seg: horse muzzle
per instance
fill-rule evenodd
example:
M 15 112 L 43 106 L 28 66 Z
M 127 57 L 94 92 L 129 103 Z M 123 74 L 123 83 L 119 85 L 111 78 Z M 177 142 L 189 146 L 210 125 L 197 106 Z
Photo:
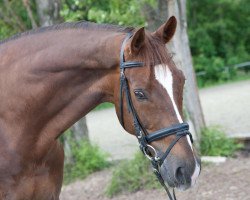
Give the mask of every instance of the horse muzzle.
M 169 155 L 164 161 L 160 168 L 160 172 L 163 179 L 170 187 L 176 188 L 180 190 L 186 190 L 190 188 L 190 187 L 194 185 L 200 173 L 200 169 L 201 164 L 199 159 L 194 156 L 195 157 L 190 160 L 186 159 L 181 159 L 171 154 L 169 154 Z

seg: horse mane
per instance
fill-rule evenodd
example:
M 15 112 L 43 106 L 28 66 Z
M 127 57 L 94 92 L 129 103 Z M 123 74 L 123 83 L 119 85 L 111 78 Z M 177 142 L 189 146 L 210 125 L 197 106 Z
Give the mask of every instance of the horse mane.
M 95 30 L 100 30 L 107 31 L 122 32 L 127 33 L 132 31 L 135 29 L 132 27 L 125 27 L 117 25 L 109 24 L 97 24 L 92 22 L 84 21 L 79 21 L 77 22 L 65 22 L 63 23 L 50 26 L 42 27 L 34 29 L 21 33 L 19 33 L 1 41 L 0 40 L 0 45 L 10 41 L 18 39 L 24 36 L 32 35 L 35 34 L 42 33 L 50 31 L 55 31 L 69 29 L 76 29 Z

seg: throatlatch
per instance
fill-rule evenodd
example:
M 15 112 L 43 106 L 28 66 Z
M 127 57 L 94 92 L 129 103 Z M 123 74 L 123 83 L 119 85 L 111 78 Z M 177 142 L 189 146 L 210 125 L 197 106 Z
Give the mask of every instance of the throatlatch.
M 173 197 L 171 194 L 162 177 L 160 173 L 160 168 L 166 158 L 169 154 L 171 150 L 181 137 L 188 135 L 193 143 L 192 135 L 189 131 L 189 125 L 186 123 L 182 123 L 176 124 L 170 127 L 159 130 L 149 134 L 141 122 L 132 102 L 131 96 L 127 79 L 125 75 L 125 69 L 129 68 L 138 67 L 143 67 L 143 62 L 125 61 L 124 56 L 124 49 L 127 41 L 132 37 L 133 33 L 128 33 L 123 41 L 120 52 L 120 100 L 119 98 L 120 104 L 120 118 L 122 126 L 124 127 L 123 108 L 123 96 L 125 92 L 125 94 L 127 105 L 128 111 L 133 115 L 133 119 L 136 136 L 138 140 L 140 149 L 147 158 L 150 159 L 153 168 L 153 172 L 154 172 L 157 178 L 166 191 L 170 200 L 176 200 L 175 192 L 173 187 Z M 158 156 L 156 151 L 154 147 L 149 144 L 154 141 L 158 140 L 171 135 L 175 135 L 176 137 L 171 143 L 165 152 L 162 156 Z M 153 152 L 153 156 L 150 152 Z

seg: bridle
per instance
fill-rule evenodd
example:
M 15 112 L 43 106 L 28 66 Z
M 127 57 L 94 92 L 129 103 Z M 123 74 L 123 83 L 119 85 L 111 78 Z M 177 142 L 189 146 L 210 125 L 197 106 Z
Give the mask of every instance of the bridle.
M 161 184 L 165 189 L 167 193 L 170 200 L 176 200 L 174 189 L 173 190 L 173 198 L 169 191 L 160 173 L 160 168 L 166 158 L 169 154 L 171 150 L 178 141 L 181 138 L 187 135 L 189 135 L 191 142 L 193 143 L 192 135 L 189 131 L 189 125 L 186 123 L 181 123 L 173 125 L 170 127 L 164 128 L 149 134 L 142 124 L 136 111 L 133 105 L 129 88 L 128 81 L 125 74 L 125 69 L 129 68 L 138 67 L 142 67 L 144 66 L 142 62 L 130 61 L 125 61 L 124 54 L 124 49 L 127 41 L 132 37 L 133 33 L 128 33 L 123 41 L 120 52 L 120 97 L 119 102 L 120 100 L 120 119 L 121 123 L 124 128 L 123 107 L 123 96 L 125 91 L 127 106 L 129 113 L 132 113 L 134 126 L 137 139 L 138 139 L 140 149 L 143 153 L 151 162 L 153 169 L 153 171 Z M 163 138 L 171 135 L 175 135 L 176 136 L 163 155 L 159 156 L 158 157 L 157 152 L 154 147 L 149 144 L 152 142 Z

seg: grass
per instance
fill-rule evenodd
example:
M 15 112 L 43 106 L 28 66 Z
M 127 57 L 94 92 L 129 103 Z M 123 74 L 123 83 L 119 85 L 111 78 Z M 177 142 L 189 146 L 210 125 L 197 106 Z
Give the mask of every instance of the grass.
M 107 185 L 106 194 L 107 196 L 112 197 L 120 193 L 127 192 L 133 192 L 137 191 L 141 189 L 149 189 L 158 188 L 161 186 L 160 185 L 156 179 L 156 178 L 151 169 L 151 165 L 150 163 L 141 152 L 138 152 L 134 157 L 132 160 L 129 160 L 123 161 L 117 166 L 113 172 L 112 178 L 108 186 Z
M 218 127 L 214 126 L 215 127 L 211 127 L 203 129 L 201 136 L 200 150 L 202 155 L 209 156 L 224 156 L 229 157 L 227 156 L 232 156 L 235 152 L 243 147 L 243 145 L 236 142 L 234 139 L 226 137 L 226 136 L 222 129 Z
M 99 171 L 107 167 L 111 164 L 107 161 L 108 155 L 104 153 L 100 150 L 98 146 L 90 144 L 88 141 L 83 141 L 78 145 L 73 145 L 72 152 L 74 160 L 74 162 L 70 164 L 65 165 L 64 170 L 64 184 L 68 184 L 76 180 L 77 179 L 82 179 L 86 177 L 90 174 L 96 171 Z

